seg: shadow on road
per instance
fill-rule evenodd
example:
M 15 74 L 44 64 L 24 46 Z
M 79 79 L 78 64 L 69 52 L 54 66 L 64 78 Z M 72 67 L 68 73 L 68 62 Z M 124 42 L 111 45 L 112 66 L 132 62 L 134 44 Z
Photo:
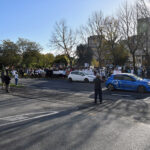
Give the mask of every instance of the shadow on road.
M 90 83 L 76 82 L 72 82 L 70 83 L 69 81 L 65 80 L 48 80 L 44 79 L 46 80 L 42 79 L 44 80 L 35 80 L 34 82 L 26 84 L 28 85 L 26 86 L 33 87 L 35 88 L 33 89 L 43 89 L 56 90 L 67 91 L 65 90 L 73 92 L 82 91 L 80 92 L 85 91 L 89 91 L 93 90 L 94 85 L 92 84 L 94 83 Z
M 103 95 L 104 99 L 113 100 L 117 100 L 121 99 L 128 100 L 143 100 L 145 99 L 150 98 L 150 93 L 146 92 L 148 93 L 138 93 L 135 91 L 125 91 L 121 90 L 109 91 L 106 89 L 104 90 L 103 91 Z M 94 93 L 90 95 L 89 98 L 93 98 L 94 100 Z
M 12 101 L 11 98 L 4 101 L 0 101 L 0 107 L 8 107 L 12 106 L 30 104 L 31 99 L 35 99 L 37 101 L 50 101 L 43 97 L 55 99 L 51 102 L 60 102 L 64 101 L 68 98 L 69 99 L 73 94 L 72 93 L 80 92 L 81 93 L 88 92 L 87 97 L 88 98 L 91 99 L 91 102 L 83 101 L 76 101 L 78 107 L 67 109 L 56 114 L 32 120 L 9 126 L 3 127 L 3 129 L 0 129 L 0 149 L 7 150 L 11 147 L 11 150 L 24 150 L 32 148 L 35 149 L 43 149 L 45 150 L 56 149 L 60 150 L 60 148 L 65 149 L 82 149 L 82 146 L 91 139 L 96 132 L 103 127 L 108 125 L 121 119 L 130 119 L 134 122 L 139 122 L 150 123 L 150 119 L 149 104 L 142 98 L 148 98 L 150 94 L 146 93 L 142 95 L 135 93 L 119 91 L 109 92 L 106 90 L 103 91 L 103 98 L 104 100 L 102 105 L 96 105 L 92 102 L 94 102 L 93 88 L 93 84 L 83 83 L 71 83 L 64 81 L 46 80 L 42 80 L 36 83 L 31 83 L 27 90 L 27 94 L 25 91 L 17 91 L 24 94 L 20 95 L 18 93 L 18 98 Z M 53 90 L 51 91 L 45 91 L 41 89 Z M 26 98 L 26 102 L 24 99 L 20 100 L 21 97 Z M 81 95 L 78 96 L 77 98 L 81 98 Z M 84 99 L 87 98 L 86 96 L 82 98 Z M 56 92 L 52 91 L 55 90 Z
M 117 101 L 105 100 L 102 105 L 95 105 L 92 103 L 85 103 L 77 107 L 79 108 L 70 109 L 62 111 L 57 114 L 26 122 L 18 125 L 16 125 L 0 130 L 0 147 L 4 150 L 8 148 L 8 144 L 11 149 L 20 150 L 29 149 L 29 148 L 39 144 L 45 150 L 47 146 L 50 149 L 60 149 L 60 146 L 64 150 L 66 145 L 67 145 L 66 149 L 74 149 L 79 148 L 91 138 L 93 134 L 95 134 L 97 130 L 106 125 L 118 120 L 119 119 L 127 117 L 133 119 L 134 122 L 138 121 L 147 123 L 150 121 L 149 112 L 149 107 L 147 103 L 143 101 L 139 100 L 135 101 L 123 101 L 119 100 Z M 10 138 L 9 140 L 5 140 L 9 136 Z

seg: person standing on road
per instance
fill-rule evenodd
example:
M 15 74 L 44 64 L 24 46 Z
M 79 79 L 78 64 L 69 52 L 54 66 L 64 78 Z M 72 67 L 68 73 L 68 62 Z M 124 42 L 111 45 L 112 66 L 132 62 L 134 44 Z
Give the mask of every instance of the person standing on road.
M 18 74 L 19 73 L 15 72 L 15 77 L 14 75 L 15 79 L 15 84 L 17 87 L 18 83 Z
M 8 91 L 9 87 L 10 81 L 11 80 L 8 74 L 8 73 L 7 71 L 5 76 L 4 74 L 5 87 L 7 93 L 9 93 L 9 89 Z
M 1 79 L 2 85 L 2 89 L 4 89 L 4 82 L 5 84 L 4 79 L 4 70 L 2 70 L 1 73 Z
M 100 76 L 101 75 L 97 74 L 95 79 L 94 82 L 95 98 L 95 103 L 97 103 L 97 97 L 99 94 L 99 100 L 101 105 L 102 103 L 102 92 L 101 81 Z

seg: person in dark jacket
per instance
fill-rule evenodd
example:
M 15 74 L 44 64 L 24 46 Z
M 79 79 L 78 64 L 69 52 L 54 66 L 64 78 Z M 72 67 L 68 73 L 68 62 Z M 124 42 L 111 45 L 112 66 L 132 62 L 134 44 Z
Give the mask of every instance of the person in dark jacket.
M 1 78 L 2 86 L 2 90 L 4 87 L 4 82 L 5 84 L 4 79 L 4 70 L 2 70 L 1 73 Z
M 101 75 L 97 74 L 95 79 L 94 82 L 95 98 L 95 103 L 97 103 L 97 97 L 99 94 L 99 100 L 101 105 L 102 103 L 102 92 L 101 81 L 100 76 Z
M 5 88 L 7 93 L 9 93 L 9 89 L 8 91 L 9 87 L 10 81 L 11 80 L 8 74 L 8 72 L 6 72 L 6 75 L 4 75 Z

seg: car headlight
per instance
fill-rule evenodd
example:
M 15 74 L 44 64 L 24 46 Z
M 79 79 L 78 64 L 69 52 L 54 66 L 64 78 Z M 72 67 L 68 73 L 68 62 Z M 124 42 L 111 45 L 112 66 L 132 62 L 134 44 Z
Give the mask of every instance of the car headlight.
M 150 86 L 150 82 L 146 83 Z

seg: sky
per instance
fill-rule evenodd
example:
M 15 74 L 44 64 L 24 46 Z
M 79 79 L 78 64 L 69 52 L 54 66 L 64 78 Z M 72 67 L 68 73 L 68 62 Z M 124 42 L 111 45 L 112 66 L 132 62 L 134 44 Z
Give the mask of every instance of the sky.
M 55 21 L 59 22 L 60 20 L 64 19 L 68 22 L 67 23 L 71 28 L 76 29 L 81 25 L 87 24 L 86 23 L 88 18 L 93 12 L 101 10 L 106 16 L 115 14 L 116 11 L 124 0 L 0 0 L 0 42 L 3 40 L 9 39 L 15 42 L 16 42 L 19 37 L 31 40 L 32 41 L 38 42 L 43 48 L 43 53 L 45 53 L 50 52 L 49 43 L 50 38 L 52 33 L 54 29 Z M 130 2 L 132 1 L 133 2 L 135 0 L 126 0 Z

